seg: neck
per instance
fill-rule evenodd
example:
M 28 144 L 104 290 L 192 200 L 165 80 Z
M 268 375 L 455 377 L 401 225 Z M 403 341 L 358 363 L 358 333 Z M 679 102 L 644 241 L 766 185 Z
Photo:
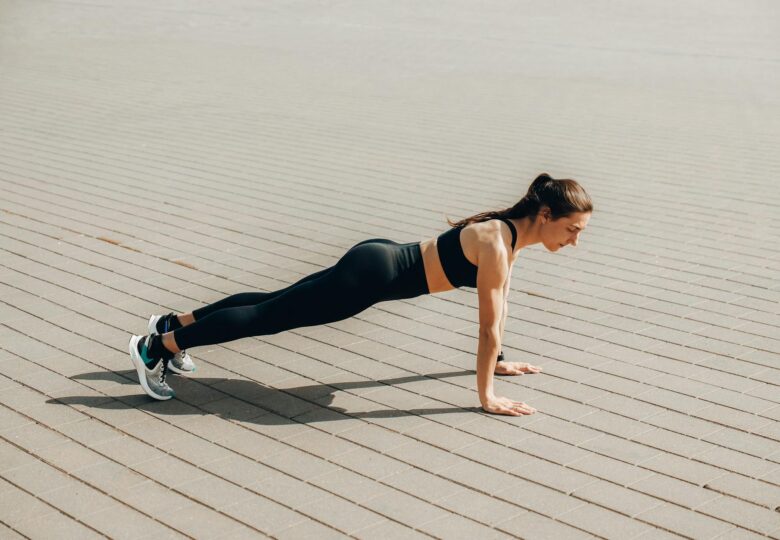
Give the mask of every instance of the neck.
M 516 252 L 525 247 L 542 242 L 539 235 L 539 227 L 538 223 L 534 223 L 531 217 L 520 218 L 522 219 L 510 218 L 517 230 L 518 237 L 514 252 Z

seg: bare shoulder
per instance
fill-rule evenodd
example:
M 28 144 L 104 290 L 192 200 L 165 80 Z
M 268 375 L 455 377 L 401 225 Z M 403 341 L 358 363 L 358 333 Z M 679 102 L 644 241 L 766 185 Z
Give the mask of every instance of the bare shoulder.
M 509 256 L 500 228 L 500 222 L 496 220 L 476 224 L 484 227 L 476 228 L 474 236 L 474 252 L 478 268 L 484 274 L 489 272 L 493 276 L 497 283 L 503 283 L 507 275 Z
M 491 220 L 472 224 L 465 228 L 461 236 L 464 253 L 469 261 L 478 266 L 495 264 L 499 263 L 508 264 L 509 255 L 501 227 L 503 223 L 499 220 Z

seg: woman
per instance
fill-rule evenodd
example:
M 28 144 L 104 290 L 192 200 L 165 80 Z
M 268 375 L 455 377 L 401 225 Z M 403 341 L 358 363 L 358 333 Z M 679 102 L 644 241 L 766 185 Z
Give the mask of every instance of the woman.
M 576 246 L 580 232 L 586 227 L 592 212 L 592 200 L 575 180 L 557 180 L 544 173 L 535 179 L 522 199 L 511 208 L 474 215 L 451 225 L 452 229 L 428 241 L 402 244 L 386 239 L 372 239 L 355 244 L 333 267 L 322 270 L 278 291 L 236 294 L 189 313 L 150 317 L 148 336 L 131 336 L 129 351 L 143 389 L 151 396 L 160 400 L 170 399 L 175 394 L 165 380 L 167 368 L 178 373 L 193 371 L 194 365 L 185 350 L 192 347 L 221 343 L 245 337 L 272 334 L 295 328 L 335 322 L 353 316 L 378 302 L 419 296 L 464 286 L 477 287 L 480 325 L 477 358 L 477 387 L 482 408 L 487 412 L 511 415 L 532 414 L 536 410 L 524 403 L 496 396 L 493 391 L 493 374 L 539 373 L 540 368 L 524 363 L 504 361 L 500 346 L 508 307 L 507 303 L 512 266 L 522 248 L 541 242 L 550 252 L 570 244 Z

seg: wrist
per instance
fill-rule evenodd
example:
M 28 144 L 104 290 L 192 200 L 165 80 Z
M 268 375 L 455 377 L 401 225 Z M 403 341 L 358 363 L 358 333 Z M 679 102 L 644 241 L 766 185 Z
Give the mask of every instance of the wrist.
M 479 396 L 480 402 L 483 406 L 495 398 L 495 396 L 492 390 L 488 392 L 481 392 Z

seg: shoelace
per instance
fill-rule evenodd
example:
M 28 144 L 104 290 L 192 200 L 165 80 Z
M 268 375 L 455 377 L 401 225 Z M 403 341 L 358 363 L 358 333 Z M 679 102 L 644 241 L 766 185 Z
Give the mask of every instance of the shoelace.
M 162 359 L 161 358 L 162 365 L 161 367 L 159 381 L 161 385 L 162 385 L 166 384 L 165 379 L 167 374 L 168 360 Z

